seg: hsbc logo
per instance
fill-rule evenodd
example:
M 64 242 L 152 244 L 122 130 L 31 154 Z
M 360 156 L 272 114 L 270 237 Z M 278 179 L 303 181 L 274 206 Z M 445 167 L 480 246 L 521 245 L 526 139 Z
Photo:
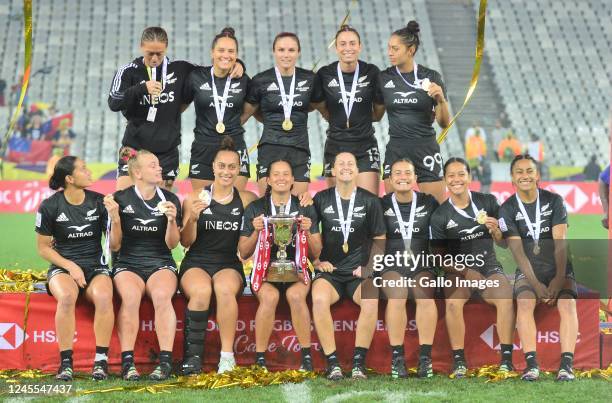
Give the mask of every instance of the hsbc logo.
M 496 324 L 492 324 L 479 336 L 492 350 L 501 350 L 501 344 L 497 335 Z M 559 331 L 549 330 L 538 330 L 536 338 L 536 342 L 539 344 L 543 343 L 550 344 L 556 344 L 560 343 L 560 336 Z M 518 335 L 515 334 L 513 346 L 513 350 L 521 350 L 522 348 L 520 341 L 518 339 Z M 580 332 L 578 332 L 577 344 L 580 342 Z
M 28 337 L 28 336 L 18 324 L 14 323 L 0 323 L 0 350 L 14 350 L 20 347 L 23 343 Z

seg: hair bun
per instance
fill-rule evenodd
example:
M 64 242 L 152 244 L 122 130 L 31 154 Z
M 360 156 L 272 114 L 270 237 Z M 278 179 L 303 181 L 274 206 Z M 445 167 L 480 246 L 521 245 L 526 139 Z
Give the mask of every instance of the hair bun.
M 227 27 L 223 28 L 220 34 L 223 35 L 227 35 L 232 37 L 235 36 L 235 32 L 234 28 L 230 27 Z
M 236 146 L 234 140 L 228 135 L 224 136 L 223 135 L 219 149 L 225 151 L 236 151 Z
M 137 154 L 136 150 L 128 146 L 124 146 L 120 151 L 120 157 L 126 164 L 131 158 L 136 158 Z
M 415 35 L 416 35 L 420 32 L 420 28 L 418 22 L 414 21 L 416 20 L 412 20 L 410 21 L 409 21 L 406 27 L 407 31 Z

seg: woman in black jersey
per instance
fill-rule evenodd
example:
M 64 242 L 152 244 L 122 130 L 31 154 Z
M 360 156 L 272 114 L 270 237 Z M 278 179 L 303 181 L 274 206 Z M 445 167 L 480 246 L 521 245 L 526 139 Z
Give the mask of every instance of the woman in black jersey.
M 148 377 L 153 380 L 161 380 L 169 378 L 172 368 L 172 351 L 176 327 L 176 315 L 171 301 L 177 290 L 177 268 L 170 251 L 179 244 L 182 219 L 179 199 L 175 194 L 159 187 L 162 169 L 155 155 L 145 150 L 139 150 L 136 155 L 130 155 L 127 161 L 128 171 L 135 185 L 114 194 L 114 200 L 108 201 L 119 208 L 120 225 L 112 225 L 110 238 L 112 251 L 120 250 L 117 261 L 113 265 L 114 284 L 122 302 L 118 315 L 118 332 L 122 353 L 122 375 L 125 380 L 138 380 L 140 376 L 135 367 L 133 350 L 139 327 L 139 310 L 141 301 L 145 293 L 152 301 L 155 313 L 155 327 L 160 348 L 159 359 L 160 363 Z
M 496 256 L 494 243 L 502 247 L 506 247 L 498 223 L 499 205 L 494 195 L 470 191 L 471 175 L 467 162 L 461 158 L 450 158 L 445 164 L 443 169 L 445 181 L 451 195 L 434 213 L 430 221 L 431 243 L 436 252 L 443 257 L 440 263 L 447 272 L 446 279 L 452 282 L 451 286 L 444 288 L 446 303 L 446 321 L 454 362 L 452 378 L 466 377 L 467 365 L 464 352 L 465 324 L 463 313 L 464 306 L 476 289 L 487 303 L 495 306 L 497 314 L 497 331 L 501 346 L 501 356 L 500 371 L 513 371 L 512 359 L 514 324 L 514 312 L 512 296 L 512 288 Z M 452 262 L 448 262 L 448 256 L 452 257 Z
M 237 253 L 240 227 L 245 207 L 256 198 L 252 192 L 238 191 L 235 184 L 240 172 L 240 156 L 234 147 L 234 143 L 229 136 L 225 136 L 216 153 L 211 165 L 215 176 L 214 183 L 201 190 L 191 192 L 183 203 L 184 208 L 183 227 L 181 234 L 181 243 L 188 251 L 181 264 L 180 277 L 180 286 L 188 302 L 185 315 L 184 336 L 184 358 L 182 366 L 183 374 L 188 375 L 201 372 L 202 362 L 211 295 L 214 291 L 216 299 L 216 317 L 219 327 L 221 342 L 221 353 L 218 372 L 222 373 L 231 370 L 236 365 L 233 352 L 234 337 L 238 315 L 237 297 L 243 290 L 245 283 L 243 267 Z
M 266 186 L 267 169 L 271 161 L 282 159 L 291 161 L 295 182 L 292 193 L 296 195 L 306 192 L 310 181 L 310 152 L 307 123 L 312 102 L 320 102 L 322 98 L 320 86 L 315 73 L 295 66 L 301 50 L 299 39 L 295 33 L 282 32 L 276 36 L 273 43 L 274 67 L 254 76 L 251 82 L 241 121 L 245 122 L 254 114 L 263 121 L 264 126 L 258 149 L 257 175 L 260 195 L 264 193 Z
M 185 81 L 195 66 L 187 61 L 180 60 L 170 61 L 166 56 L 169 36 L 162 27 L 148 27 L 142 32 L 140 47 L 142 55 L 131 62 L 120 67 L 117 71 L 113 79 L 108 99 L 108 105 L 112 111 L 122 113 L 128 121 L 122 140 L 122 147 L 131 150 L 147 149 L 156 155 L 162 168 L 163 185 L 169 190 L 178 175 L 179 163 L 178 146 L 180 142 L 181 113 L 186 109 L 184 93 Z M 133 184 L 129 176 L 126 162 L 120 156 L 117 173 L 117 189 L 122 190 Z M 243 69 L 238 63 L 237 71 L 232 72 L 233 76 L 241 76 Z M 123 148 L 118 154 L 123 154 Z
M 325 145 L 323 174 L 329 187 L 333 187 L 335 183 L 331 170 L 335 157 L 339 152 L 348 151 L 356 156 L 359 172 L 356 185 L 375 194 L 379 194 L 380 156 L 372 122 L 373 101 L 380 71 L 377 66 L 358 60 L 362 47 L 359 33 L 353 28 L 344 24 L 336 33 L 335 44 L 339 61 L 323 67 L 317 72 L 324 98 L 323 102 L 312 104 L 329 123 Z
M 384 268 L 380 280 L 387 299 L 386 321 L 392 353 L 391 375 L 395 378 L 403 378 L 408 376 L 404 357 L 404 340 L 407 323 L 406 304 L 409 293 L 416 305 L 416 323 L 418 331 L 420 348 L 417 375 L 423 378 L 433 377 L 431 353 L 437 322 L 438 313 L 434 297 L 435 288 L 422 285 L 435 278 L 436 274 L 429 262 L 423 260 L 429 252 L 429 226 L 431 217 L 438 205 L 434 197 L 425 193 L 417 192 L 411 188 L 417 180 L 413 163 L 406 159 L 400 159 L 391 164 L 390 183 L 392 192 L 384 196 L 381 201 L 387 231 L 386 236 L 387 240 L 385 254 L 395 256 L 399 253 L 403 256 L 414 256 L 414 260 Z M 400 280 L 404 278 L 414 279 L 415 284 L 408 287 Z M 392 280 L 386 284 L 381 281 Z
M 383 168 L 386 190 L 389 190 L 388 176 L 391 164 L 397 159 L 404 157 L 410 158 L 414 162 L 420 191 L 434 195 L 440 204 L 445 200 L 445 188 L 441 179 L 442 159 L 433 124 L 434 120 L 444 129 L 449 125 L 450 119 L 443 81 L 438 72 L 416 63 L 415 54 L 420 44 L 419 27 L 417 21 L 411 21 L 404 27 L 392 33 L 388 45 L 388 55 L 392 66 L 380 73 L 375 100 L 375 120 L 380 120 L 386 110 L 388 114 L 389 126 L 389 142 L 386 147 L 385 160 Z
M 256 245 L 265 225 L 263 218 L 282 213 L 297 217 L 299 227 L 304 233 L 308 247 L 306 254 L 313 260 L 318 257 L 321 249 L 321 241 L 316 214 L 311 199 L 306 200 L 302 203 L 298 197 L 291 194 L 291 187 L 295 184 L 290 161 L 279 160 L 271 163 L 268 169 L 268 186 L 264 196 L 251 204 L 245 211 L 239 246 L 240 253 L 243 258 L 248 258 L 255 254 L 254 265 L 258 260 Z M 257 297 L 259 304 L 255 319 L 256 353 L 256 364 L 265 368 L 265 354 L 273 327 L 276 310 L 281 294 L 284 293 L 290 308 L 292 324 L 301 347 L 302 361 L 300 370 L 313 371 L 311 349 L 310 313 L 306 298 L 310 289 L 310 273 L 306 277 L 302 271 L 300 281 L 293 283 L 262 282 L 258 284 L 255 273 L 251 273 L 251 288 Z M 286 249 L 288 259 L 295 262 L 299 247 L 294 236 L 293 242 Z M 275 261 L 278 249 L 274 244 L 270 250 L 271 261 Z
M 101 194 L 85 189 L 92 184 L 91 174 L 83 160 L 73 156 L 65 156 L 58 161 L 49 182 L 49 187 L 54 190 L 63 188 L 42 202 L 36 216 L 37 248 L 40 256 L 51 263 L 47 276 L 47 290 L 57 301 L 55 324 L 61 359 L 59 370 L 56 379 L 70 381 L 73 377 L 72 349 L 75 330 L 75 307 L 78 296 L 82 292 L 88 301 L 92 302 L 95 308 L 94 325 L 96 344 L 96 354 L 92 376 L 94 380 L 106 380 L 108 373 L 107 356 L 114 320 L 112 283 L 101 245 L 102 234 L 106 228 L 108 214 L 114 219 L 117 215 L 117 210 L 111 207 L 107 213 Z
M 570 381 L 576 379 L 573 370 L 573 356 L 578 334 L 578 320 L 576 308 L 576 284 L 573 270 L 566 244 L 567 230 L 567 213 L 562 199 L 559 195 L 538 187 L 539 175 L 536 162 L 530 155 L 517 155 L 510 164 L 512 181 L 517 191 L 504 202 L 500 209 L 500 227 L 518 265 L 514 287 L 514 293 L 517 300 L 517 327 L 527 366 L 522 376 L 522 380 L 533 381 L 539 379 L 539 369 L 536 357 L 536 337 L 537 331 L 534 316 L 534 310 L 539 301 L 557 306 L 560 318 L 560 331 L 561 357 L 557 380 Z
M 249 175 L 249 159 L 244 136 L 245 131 L 241 124 L 240 118 L 250 79 L 246 74 L 239 78 L 231 78 L 230 73 L 236 64 L 238 53 L 238 42 L 233 28 L 226 26 L 213 40 L 211 48 L 212 67 L 196 67 L 187 78 L 185 86 L 185 102 L 189 103 L 193 100 L 196 113 L 195 139 L 192 145 L 189 175 L 194 191 L 210 185 L 214 181 L 213 162 L 224 136 L 230 136 L 235 142 L 240 159 L 239 173 L 235 180 L 235 187 L 240 191 L 244 191 Z

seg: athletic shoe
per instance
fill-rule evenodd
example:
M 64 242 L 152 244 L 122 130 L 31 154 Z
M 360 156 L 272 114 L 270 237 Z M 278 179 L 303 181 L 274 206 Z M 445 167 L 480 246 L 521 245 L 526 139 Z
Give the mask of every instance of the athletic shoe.
M 344 377 L 340 366 L 336 364 L 329 366 L 327 369 L 326 377 L 328 380 L 337 381 L 341 380 Z
M 464 378 L 467 374 L 467 367 L 466 363 L 462 361 L 455 362 L 451 375 L 451 378 L 458 379 Z
M 57 376 L 56 377 L 57 380 L 67 381 L 72 381 L 73 379 L 73 371 L 72 366 L 68 365 L 63 365 L 59 368 Z
M 155 381 L 161 381 L 166 380 L 170 377 L 172 370 L 172 366 L 168 363 L 163 362 L 159 364 L 149 376 L 149 379 Z
M 362 365 L 355 365 L 354 367 L 353 365 L 351 377 L 354 380 L 366 380 L 367 378 L 367 374 L 366 376 L 365 370 Z
M 267 371 L 266 362 L 265 363 L 265 358 L 261 358 L 256 360 L 255 365 Z
M 181 373 L 186 376 L 191 375 L 198 374 L 202 372 L 202 361 L 201 357 L 197 355 L 192 355 L 194 356 L 185 357 L 181 366 Z
M 312 359 L 310 355 L 305 355 L 307 356 L 302 357 L 302 362 L 299 371 L 308 372 L 312 372 L 313 368 Z
M 539 373 L 539 368 L 535 367 L 530 367 L 532 368 L 527 367 L 529 368 L 526 368 L 521 377 L 521 380 L 530 381 L 535 381 L 539 379 L 540 371 Z
M 425 357 L 419 357 L 419 360 L 417 372 L 417 376 L 420 378 L 429 378 L 433 377 L 433 370 L 432 361 L 430 357 L 429 357 L 423 356 Z
M 94 362 L 94 365 L 92 373 L 92 379 L 98 381 L 102 380 L 106 380 L 108 377 L 108 364 L 106 360 L 101 360 L 103 361 L 98 361 Z
M 234 357 L 230 357 L 221 357 L 219 362 L 218 369 L 217 373 L 220 374 L 231 371 L 236 367 L 236 362 Z
M 560 368 L 557 375 L 556 380 L 559 381 L 571 381 L 575 380 L 575 376 L 573 372 L 572 368 Z
M 514 371 L 514 367 L 511 361 L 504 361 L 500 364 L 499 371 L 500 372 L 506 373 L 509 372 Z
M 136 381 L 140 380 L 140 375 L 136 369 L 135 365 L 133 363 L 129 363 L 122 366 L 122 376 L 123 380 L 130 381 Z
M 407 378 L 408 376 L 405 360 L 403 356 L 399 356 L 397 357 L 392 359 L 391 370 L 391 376 L 396 379 L 399 378 Z

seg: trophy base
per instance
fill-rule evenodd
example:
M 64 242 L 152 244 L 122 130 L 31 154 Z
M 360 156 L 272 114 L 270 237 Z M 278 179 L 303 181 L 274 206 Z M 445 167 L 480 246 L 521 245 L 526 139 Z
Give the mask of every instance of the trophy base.
M 281 283 L 286 282 L 297 282 L 299 279 L 297 270 L 294 262 L 288 261 L 276 261 L 271 264 L 267 271 L 266 281 L 271 282 L 277 282 Z

